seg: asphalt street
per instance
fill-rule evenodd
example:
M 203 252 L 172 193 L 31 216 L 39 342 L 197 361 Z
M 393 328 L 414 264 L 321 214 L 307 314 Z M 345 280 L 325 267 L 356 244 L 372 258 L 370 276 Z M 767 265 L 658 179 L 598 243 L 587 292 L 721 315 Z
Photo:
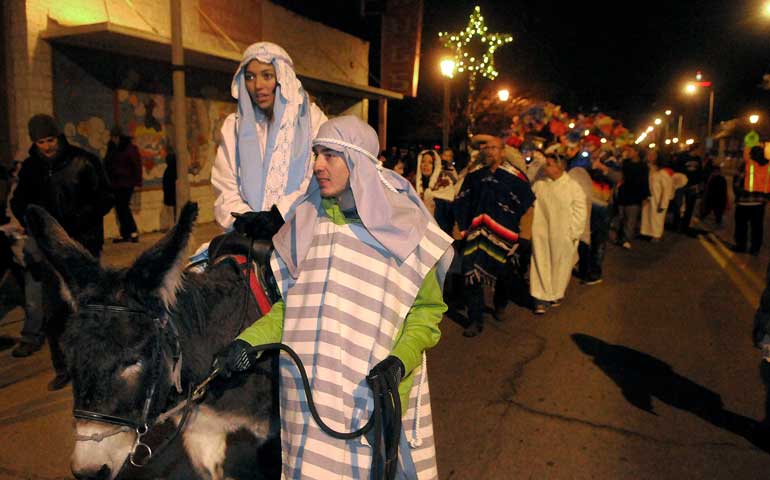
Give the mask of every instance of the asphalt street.
M 488 315 L 484 332 L 477 338 L 462 337 L 463 309 L 455 307 L 442 323 L 443 338 L 428 358 L 440 478 L 445 479 L 507 479 L 511 478 L 598 479 L 766 478 L 770 469 L 770 454 L 762 430 L 767 390 L 760 376 L 761 360 L 750 339 L 751 323 L 768 258 L 731 254 L 716 235 L 689 236 L 667 233 L 662 244 L 637 241 L 631 251 L 609 246 L 604 283 L 592 286 L 571 282 L 565 302 L 542 317 L 511 303 L 499 322 Z M 46 385 L 53 375 L 46 349 L 25 359 L 11 358 L 9 349 L 0 353 L 0 479 L 69 479 L 69 454 L 73 446 L 70 388 L 48 393 Z M 4 284 L 0 291 L 3 304 L 0 334 L 18 336 L 24 312 L 11 304 L 14 297 L 12 285 Z M 108 245 L 103 262 L 114 265 L 126 265 L 159 235 L 145 235 L 139 245 Z M 195 244 L 217 231 L 211 224 L 197 228 Z

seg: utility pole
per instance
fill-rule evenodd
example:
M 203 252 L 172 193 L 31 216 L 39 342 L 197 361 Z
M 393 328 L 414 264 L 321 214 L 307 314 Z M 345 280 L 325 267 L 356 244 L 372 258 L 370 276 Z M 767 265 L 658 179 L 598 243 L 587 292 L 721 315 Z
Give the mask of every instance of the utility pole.
M 442 127 L 442 149 L 447 149 L 449 145 L 449 126 L 450 118 L 449 120 L 450 108 L 450 91 L 449 78 L 444 78 L 443 109 L 442 120 L 443 118 Z
M 708 124 L 707 131 L 707 138 L 711 140 L 712 134 L 713 119 L 714 111 L 714 88 L 710 89 L 709 102 Z
M 170 0 L 171 12 L 171 32 L 173 84 L 173 98 L 174 112 L 173 116 L 175 145 L 177 164 L 176 197 L 176 212 L 178 218 L 182 208 L 190 197 L 190 192 L 188 175 L 189 157 L 187 146 L 186 101 L 182 23 L 181 0 Z
M 681 113 L 678 118 L 677 138 L 681 141 L 682 140 L 683 122 L 683 116 Z

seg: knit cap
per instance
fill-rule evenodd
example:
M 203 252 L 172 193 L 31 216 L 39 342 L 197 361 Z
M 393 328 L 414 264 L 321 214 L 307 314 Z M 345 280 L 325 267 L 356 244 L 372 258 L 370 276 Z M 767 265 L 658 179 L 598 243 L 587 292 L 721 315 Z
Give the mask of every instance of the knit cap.
M 58 127 L 54 118 L 49 115 L 43 114 L 36 114 L 28 121 L 28 129 L 29 135 L 32 141 L 35 142 L 41 139 L 51 137 L 57 137 L 60 133 Z

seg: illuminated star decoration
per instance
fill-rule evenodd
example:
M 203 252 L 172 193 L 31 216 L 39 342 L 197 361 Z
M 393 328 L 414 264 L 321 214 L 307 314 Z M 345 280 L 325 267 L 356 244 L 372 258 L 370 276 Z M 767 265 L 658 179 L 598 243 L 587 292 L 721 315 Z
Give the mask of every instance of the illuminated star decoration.
M 439 37 L 445 40 L 444 46 L 454 51 L 454 58 L 457 71 L 461 73 L 466 70 L 470 72 L 472 78 L 479 74 L 489 79 L 494 79 L 499 75 L 494 66 L 494 52 L 501 46 L 513 41 L 513 37 L 506 33 L 487 33 L 488 28 L 484 23 L 484 18 L 480 12 L 480 7 L 476 6 L 470 16 L 468 25 L 462 31 L 455 33 L 440 32 Z M 483 47 L 478 59 L 473 52 L 469 52 L 468 48 L 474 36 L 478 37 Z

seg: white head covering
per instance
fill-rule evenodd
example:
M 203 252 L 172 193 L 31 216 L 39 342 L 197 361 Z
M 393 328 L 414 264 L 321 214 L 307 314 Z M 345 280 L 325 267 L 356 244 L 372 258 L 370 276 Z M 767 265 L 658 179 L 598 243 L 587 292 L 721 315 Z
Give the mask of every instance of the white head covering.
M 422 198 L 424 197 L 421 166 L 423 156 L 427 154 L 431 156 L 433 160 L 433 170 L 428 182 L 428 190 L 434 189 L 442 171 L 442 166 L 441 159 L 438 153 L 432 150 L 425 149 L 421 151 L 417 157 L 416 161 L 415 180 L 415 189 L 418 195 Z
M 258 42 L 248 47 L 245 51 L 241 62 L 234 75 L 231 86 L 231 95 L 238 100 L 238 110 L 239 118 L 236 147 L 236 164 L 241 195 L 254 211 L 267 210 L 283 196 L 296 191 L 306 176 L 309 168 L 311 131 L 309 99 L 294 71 L 293 62 L 285 50 L 271 42 Z M 267 121 L 264 112 L 254 106 L 246 88 L 244 75 L 245 67 L 253 60 L 272 64 L 276 72 L 276 94 L 273 108 L 274 128 L 270 128 L 264 153 L 261 150 L 256 130 L 256 121 Z
M 405 260 L 416 248 L 422 239 L 432 217 L 408 181 L 394 172 L 383 168 L 377 158 L 379 147 L 377 134 L 371 127 L 355 116 L 342 116 L 330 120 L 321 125 L 317 136 L 313 141 L 313 146 L 322 146 L 342 153 L 350 172 L 350 184 L 358 215 L 367 231 L 399 261 Z M 287 222 L 273 239 L 276 251 L 286 265 L 290 274 L 296 277 L 307 254 L 322 207 L 319 187 L 314 176 L 305 196 L 287 216 Z

